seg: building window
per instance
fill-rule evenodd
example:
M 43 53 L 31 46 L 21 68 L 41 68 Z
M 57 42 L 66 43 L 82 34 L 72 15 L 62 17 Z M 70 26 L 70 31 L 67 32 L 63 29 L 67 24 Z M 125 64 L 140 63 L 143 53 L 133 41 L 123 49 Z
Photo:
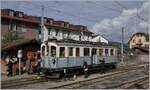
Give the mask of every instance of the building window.
M 76 48 L 76 56 L 80 56 L 80 48 Z
M 16 23 L 11 21 L 10 20 L 9 26 L 9 30 L 11 30 L 16 31 L 17 29 Z
M 139 38 L 138 43 L 141 44 L 141 39 L 140 40 Z
M 103 49 L 99 49 L 99 56 L 102 56 L 103 54 Z
M 12 11 L 10 11 L 9 14 L 9 16 L 14 16 L 14 12 Z
M 19 13 L 19 17 L 23 17 L 23 13 Z
M 24 23 L 22 24 L 21 25 L 21 30 L 22 32 L 26 32 L 27 30 L 26 24 Z
M 90 55 L 89 49 L 90 48 L 84 48 L 84 56 L 90 56 L 89 53 Z
M 133 43 L 135 43 L 135 40 L 133 38 Z
M 69 47 L 68 50 L 69 54 L 67 55 L 72 56 L 73 56 L 73 47 Z
M 70 28 L 69 27 L 69 23 L 64 23 L 64 27 Z
M 65 57 L 65 47 L 60 47 L 60 55 L 58 56 L 62 57 Z

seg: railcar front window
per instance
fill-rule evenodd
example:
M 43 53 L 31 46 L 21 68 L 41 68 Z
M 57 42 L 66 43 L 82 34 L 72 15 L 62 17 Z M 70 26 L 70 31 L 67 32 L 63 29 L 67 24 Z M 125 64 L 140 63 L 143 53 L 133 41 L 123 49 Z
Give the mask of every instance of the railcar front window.
M 56 47 L 52 46 L 51 47 L 51 55 L 52 57 L 56 57 Z
M 45 46 L 43 46 L 42 49 L 42 56 L 45 56 Z

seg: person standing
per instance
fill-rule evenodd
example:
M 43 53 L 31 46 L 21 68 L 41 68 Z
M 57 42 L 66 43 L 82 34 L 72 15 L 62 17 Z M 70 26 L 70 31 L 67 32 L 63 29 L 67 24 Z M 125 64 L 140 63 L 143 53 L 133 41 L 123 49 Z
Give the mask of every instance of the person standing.
M 8 68 L 7 69 L 8 74 L 6 75 L 9 77 L 13 76 L 13 64 L 12 60 L 8 57 L 6 59 L 7 63 L 8 64 L 6 64 Z
M 13 75 L 16 75 L 17 74 L 16 70 L 17 72 L 17 68 L 18 66 L 16 64 L 18 60 L 17 59 L 14 55 L 12 59 L 13 61 Z
M 29 74 L 33 73 L 31 71 L 31 60 L 27 59 L 26 62 L 26 72 Z
M 64 80 L 66 81 L 67 78 L 66 69 L 63 70 L 64 74 Z
M 84 74 L 85 78 L 88 78 L 88 65 L 86 61 L 85 60 L 83 66 L 84 70 Z
M 103 74 L 105 74 L 105 58 L 103 58 L 101 62 L 102 69 L 101 67 L 101 69 Z
M 37 56 L 37 71 L 39 76 L 40 74 L 40 69 L 41 65 L 39 64 L 41 64 L 41 60 L 40 53 L 38 53 Z

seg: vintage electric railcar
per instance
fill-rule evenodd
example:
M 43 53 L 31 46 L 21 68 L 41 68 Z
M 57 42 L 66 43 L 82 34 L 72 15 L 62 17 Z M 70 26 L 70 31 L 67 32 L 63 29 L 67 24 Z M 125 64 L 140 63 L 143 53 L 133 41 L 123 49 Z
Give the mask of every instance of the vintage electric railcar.
M 92 73 L 92 69 L 94 71 L 97 71 L 93 69 L 95 69 L 100 70 L 101 64 L 100 59 L 101 61 L 104 57 L 105 63 L 105 65 L 108 69 L 109 67 L 114 68 L 115 66 L 117 61 L 115 60 L 118 60 L 113 58 L 116 58 L 117 49 L 113 47 L 103 43 L 95 43 L 87 41 L 82 41 L 64 40 L 56 40 L 52 41 L 48 41 L 44 43 L 41 44 L 41 56 L 42 60 L 41 65 L 41 70 L 47 75 L 51 75 L 55 73 L 59 74 L 58 76 L 62 75 L 63 74 L 63 70 L 66 69 L 68 73 L 78 73 L 83 71 L 83 64 L 85 60 L 88 63 L 89 71 L 90 69 Z

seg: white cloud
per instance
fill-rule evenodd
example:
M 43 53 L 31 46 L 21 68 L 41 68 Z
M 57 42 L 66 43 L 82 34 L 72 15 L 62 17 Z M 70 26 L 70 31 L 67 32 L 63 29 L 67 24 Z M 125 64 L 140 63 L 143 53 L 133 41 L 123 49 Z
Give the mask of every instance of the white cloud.
M 111 41 L 121 41 L 121 28 L 124 27 L 125 27 L 125 42 L 127 42 L 133 33 L 141 31 L 141 32 L 145 32 L 147 27 L 148 27 L 149 23 L 142 20 L 137 17 L 136 18 L 137 12 L 138 10 L 138 15 L 145 19 L 145 20 L 147 19 L 148 21 L 148 10 L 149 2 L 144 2 L 142 6 L 139 8 L 138 9 L 136 8 L 125 10 L 123 10 L 121 14 L 119 14 L 121 15 L 112 19 L 103 19 L 103 20 L 99 22 L 94 25 L 92 30 L 97 33 L 98 32 L 102 34 L 103 35 L 107 35 L 107 37 L 105 37 Z

